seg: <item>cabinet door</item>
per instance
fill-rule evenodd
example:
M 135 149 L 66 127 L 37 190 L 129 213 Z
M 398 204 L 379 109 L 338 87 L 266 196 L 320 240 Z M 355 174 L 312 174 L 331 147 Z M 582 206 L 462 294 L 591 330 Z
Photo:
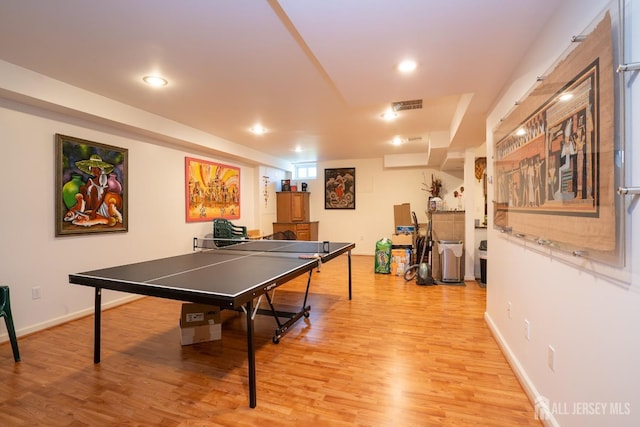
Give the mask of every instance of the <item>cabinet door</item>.
M 297 234 L 297 240 L 309 241 L 311 240 L 309 232 L 309 230 L 300 230 Z
M 302 192 L 298 193 L 291 193 L 291 221 L 308 221 L 307 215 L 306 200 L 309 200 L 304 196 L 308 195 L 305 193 Z
M 296 226 L 296 230 L 297 240 L 303 240 L 307 241 L 311 240 L 310 237 L 310 230 L 309 225 L 310 224 L 307 223 L 303 224 L 297 224 Z
M 291 192 L 277 192 L 277 222 L 291 222 Z
M 277 222 L 305 222 L 309 221 L 309 193 L 305 192 L 277 192 Z

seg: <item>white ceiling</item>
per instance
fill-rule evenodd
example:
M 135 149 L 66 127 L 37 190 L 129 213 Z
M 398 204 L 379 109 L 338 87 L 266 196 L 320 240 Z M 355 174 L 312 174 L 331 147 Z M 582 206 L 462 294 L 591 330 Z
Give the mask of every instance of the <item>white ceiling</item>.
M 429 167 L 459 167 L 464 148 L 481 146 L 485 139 L 485 116 L 524 53 L 562 0 L 106 0 L 0 0 L 0 59 L 19 66 L 291 162 L 381 157 L 396 154 L 423 156 L 430 148 Z M 394 101 L 423 99 L 423 109 L 402 111 L 392 124 L 379 117 Z M 141 83 L 141 76 L 158 71 L 171 82 L 163 89 L 151 89 Z M 393 67 L 405 57 L 413 57 L 420 66 L 411 76 L 400 75 Z M 259 138 L 247 130 L 258 121 L 270 131 Z M 389 143 L 395 135 L 412 140 L 397 148 Z

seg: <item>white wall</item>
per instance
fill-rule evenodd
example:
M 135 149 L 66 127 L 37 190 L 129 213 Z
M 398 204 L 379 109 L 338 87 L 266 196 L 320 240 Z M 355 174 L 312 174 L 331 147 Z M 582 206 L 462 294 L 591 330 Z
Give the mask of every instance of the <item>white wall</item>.
M 640 426 L 640 339 L 636 327 L 640 322 L 640 287 L 637 272 L 630 271 L 638 261 L 638 232 L 634 247 L 629 246 L 628 268 L 617 271 L 621 277 L 627 277 L 629 284 L 617 284 L 597 276 L 592 272 L 607 269 L 598 265 L 579 267 L 563 262 L 559 257 L 542 255 L 489 229 L 488 288 L 486 320 L 533 400 L 547 401 L 551 412 L 548 424 L 567 426 Z M 603 0 L 567 0 L 548 24 L 543 34 L 525 55 L 509 86 L 491 114 L 487 123 L 488 159 L 492 154 L 492 130 L 517 100 L 524 96 L 534 83 L 537 76 L 542 75 L 568 45 L 571 37 L 579 34 L 598 16 L 607 3 Z M 635 9 L 635 44 L 639 45 L 638 30 L 640 0 L 628 0 L 627 5 Z M 555 349 L 555 371 L 548 368 L 548 348 L 551 344 Z M 624 415 L 612 415 L 612 403 L 621 404 Z M 528 341 L 524 335 L 525 318 L 531 323 L 531 337 Z M 637 141 L 640 133 L 636 119 L 630 141 Z M 627 153 L 628 159 L 640 165 L 640 155 L 636 153 Z M 640 216 L 637 207 L 629 209 L 637 226 Z M 637 110 L 640 100 L 636 81 L 633 99 Z M 593 412 L 596 408 L 605 410 L 602 416 Z M 587 410 L 587 415 L 574 413 L 577 409 Z M 632 234 L 630 225 L 626 236 L 630 241 Z M 507 310 L 509 302 L 512 308 L 510 319 Z M 489 174 L 494 174 L 490 161 Z M 636 52 L 635 61 L 640 60 Z
M 12 101 L 0 98 L 0 128 L 4 129 L 0 143 L 4 159 L 0 172 L 0 196 L 5 205 L 0 223 L 0 282 L 10 285 L 13 311 L 18 336 L 45 328 L 93 312 L 93 289 L 68 284 L 68 274 L 97 268 L 186 253 L 192 250 L 192 238 L 211 233 L 211 223 L 185 223 L 184 156 L 190 156 L 241 166 L 241 218 L 236 222 L 271 234 L 271 224 L 275 219 L 275 192 L 280 189 L 280 180 L 289 176 L 288 172 L 273 167 L 244 165 L 232 160 L 197 152 L 192 152 L 144 137 Z M 55 149 L 54 136 L 58 133 L 129 149 L 129 232 L 55 237 L 54 206 Z M 421 221 L 425 221 L 426 193 L 422 191 L 423 169 L 383 169 L 382 159 L 341 161 L 317 165 L 322 176 L 325 167 L 356 167 L 356 210 L 324 210 L 323 176 L 315 180 L 307 180 L 311 194 L 311 219 L 320 221 L 320 239 L 357 242 L 355 253 L 373 254 L 376 240 L 383 236 L 390 237 L 394 230 L 393 205 L 409 201 Z M 106 307 L 131 299 L 129 295 L 108 291 L 102 297 Z M 447 189 L 461 186 L 460 178 L 424 169 L 430 180 L 431 172 L 441 175 Z M 41 287 L 41 298 L 33 301 L 31 294 L 32 287 Z M 7 339 L 5 326 L 0 325 L 0 342 Z M 264 176 L 268 177 L 266 203 L 264 196 Z
M 0 199 L 3 203 L 0 225 L 0 283 L 10 286 L 12 309 L 18 335 L 34 331 L 90 312 L 93 305 L 93 288 L 68 284 L 68 274 L 102 267 L 191 252 L 193 237 L 211 233 L 211 222 L 185 223 L 185 184 L 184 157 L 190 156 L 241 166 L 241 222 L 254 227 L 256 169 L 226 159 L 212 158 L 200 153 L 187 152 L 141 141 L 133 137 L 73 120 L 65 121 L 62 116 L 0 99 L 0 118 L 2 161 L 0 169 Z M 129 149 L 129 232 L 117 233 L 55 237 L 54 181 L 55 173 L 55 133 L 67 135 Z M 114 292 L 105 292 L 104 301 L 107 306 L 125 295 Z M 31 288 L 41 287 L 41 299 L 31 300 Z M 2 321 L 0 338 L 6 339 L 6 329 Z
M 477 180 L 475 177 L 475 159 L 481 157 L 486 157 L 486 145 L 482 144 L 479 148 L 470 148 L 465 151 L 464 180 L 465 189 L 463 198 L 465 211 L 465 242 L 466 246 L 465 257 L 465 280 L 472 280 L 481 276 L 481 268 L 478 249 L 481 240 L 486 240 L 486 229 L 475 228 L 475 219 L 481 224 L 484 222 L 484 207 L 485 201 L 484 197 L 483 180 Z
M 263 166 L 259 168 L 259 174 L 257 177 L 259 187 L 257 192 L 258 200 L 256 203 L 259 220 L 256 227 L 260 230 L 262 236 L 266 236 L 273 233 L 273 228 L 272 224 L 276 221 L 276 211 L 277 207 L 276 200 L 276 192 L 281 190 L 281 180 L 290 178 L 290 174 L 282 170 Z
M 462 179 L 446 173 L 425 168 L 383 168 L 383 159 L 354 159 L 318 163 L 318 178 L 314 180 L 306 180 L 310 193 L 310 216 L 312 221 L 319 221 L 319 240 L 356 242 L 355 254 L 373 255 L 375 251 L 375 242 L 383 237 L 390 237 L 394 232 L 394 204 L 410 203 L 411 209 L 415 211 L 419 222 L 424 223 L 428 220 L 425 211 L 429 194 L 422 191 L 423 173 L 430 184 L 432 172 L 442 179 L 445 190 L 449 193 L 462 184 Z M 356 210 L 324 210 L 324 168 L 349 168 L 354 166 L 356 174 Z

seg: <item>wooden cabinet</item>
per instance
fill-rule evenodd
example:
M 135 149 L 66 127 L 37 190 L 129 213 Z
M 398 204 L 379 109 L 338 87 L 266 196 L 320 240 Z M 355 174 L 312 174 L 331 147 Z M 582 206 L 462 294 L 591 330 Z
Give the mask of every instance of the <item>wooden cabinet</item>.
M 309 222 L 309 192 L 277 192 L 277 222 Z
M 297 240 L 318 241 L 318 221 L 314 222 L 279 222 L 273 223 L 273 230 L 274 234 L 278 232 L 285 232 L 289 230 L 295 232 Z
M 309 212 L 309 199 L 310 193 L 306 192 L 277 192 L 277 222 L 273 223 L 273 230 L 274 234 L 278 232 L 293 231 L 296 235 L 298 240 L 318 241 L 318 221 L 311 222 Z

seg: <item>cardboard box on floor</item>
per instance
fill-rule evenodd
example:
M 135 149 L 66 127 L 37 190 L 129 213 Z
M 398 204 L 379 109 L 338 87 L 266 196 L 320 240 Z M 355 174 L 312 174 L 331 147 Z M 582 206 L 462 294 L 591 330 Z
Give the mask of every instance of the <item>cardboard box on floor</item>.
M 221 339 L 221 321 L 220 308 L 216 306 L 193 303 L 186 303 L 182 305 L 180 321 L 181 339 L 181 345 L 187 345 Z
M 394 205 L 394 231 L 397 227 L 408 226 L 413 226 L 413 222 L 411 216 L 411 210 L 410 203 L 405 203 L 398 205 Z
M 413 244 L 413 235 L 411 234 L 395 234 L 391 236 L 392 246 L 412 246 Z
M 399 205 L 394 205 L 394 233 L 392 236 L 392 243 L 395 247 L 400 245 L 404 246 L 413 244 L 413 234 L 415 227 L 412 220 L 410 203 L 404 203 Z

